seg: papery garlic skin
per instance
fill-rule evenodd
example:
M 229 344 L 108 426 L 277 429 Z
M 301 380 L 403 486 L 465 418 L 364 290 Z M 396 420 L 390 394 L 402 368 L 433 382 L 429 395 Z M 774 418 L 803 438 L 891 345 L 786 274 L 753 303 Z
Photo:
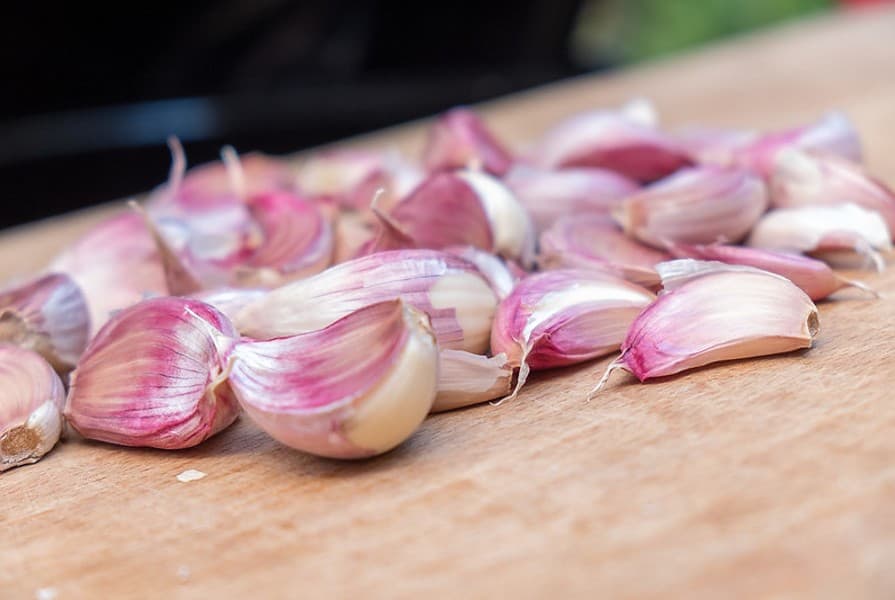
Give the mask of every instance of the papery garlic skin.
M 48 274 L 12 288 L 0 290 L 0 342 L 9 342 L 34 351 L 41 355 L 60 373 L 65 373 L 74 366 L 87 344 L 90 328 L 90 318 L 85 297 L 78 286 L 69 276 L 61 274 Z
M 427 169 L 431 171 L 451 170 L 473 166 L 480 166 L 484 171 L 501 177 L 511 166 L 513 159 L 511 155 L 497 140 L 478 116 L 471 110 L 464 108 L 454 108 L 441 115 L 430 128 L 425 148 L 423 152 L 423 161 Z
M 62 382 L 54 370 L 40 355 L 27 349 L 0 342 L 0 472 L 19 466 L 34 463 L 52 449 L 59 439 L 62 431 L 62 410 L 65 394 Z
M 431 409 L 433 413 L 451 410 L 502 398 L 510 394 L 513 388 L 513 367 L 509 365 L 505 353 L 490 357 L 456 350 L 444 349 L 439 352 L 440 366 L 439 371 L 438 392 Z
M 243 341 L 236 345 L 230 383 L 243 408 L 262 429 L 284 444 L 316 455 L 337 458 L 363 458 L 387 452 L 404 441 L 416 430 L 431 408 L 436 393 L 439 367 L 437 347 L 427 317 L 398 299 L 361 308 L 323 329 L 294 336 L 265 341 Z
M 271 291 L 263 298 L 246 306 L 236 317 L 237 328 L 245 335 L 259 339 L 265 339 L 313 331 L 326 326 L 354 311 L 374 303 L 400 298 L 416 308 L 428 314 L 441 347 L 484 353 L 487 349 L 491 323 L 498 299 L 488 282 L 473 264 L 449 253 L 431 250 L 398 250 L 373 254 L 334 266 L 313 277 L 297 281 Z
M 713 167 L 697 167 L 682 170 L 625 199 L 620 209 L 612 214 L 628 234 L 647 244 L 663 249 L 668 242 L 689 243 L 711 243 L 723 239 L 730 242 L 741 241 L 767 209 L 768 199 L 763 181 L 745 170 Z
M 71 426 L 86 438 L 129 446 L 144 446 L 165 449 L 180 449 L 194 446 L 230 425 L 238 416 L 238 407 L 227 382 L 229 354 L 238 336 L 230 321 L 219 311 L 197 300 L 169 297 L 146 300 L 115 315 L 92 340 L 72 375 L 65 413 Z

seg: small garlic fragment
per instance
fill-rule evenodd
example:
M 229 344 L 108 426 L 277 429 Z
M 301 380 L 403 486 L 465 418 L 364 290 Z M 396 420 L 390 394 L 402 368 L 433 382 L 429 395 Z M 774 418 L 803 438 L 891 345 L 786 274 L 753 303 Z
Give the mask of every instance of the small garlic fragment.
M 12 288 L 0 290 L 0 342 L 9 342 L 34 351 L 42 356 L 59 372 L 64 374 L 74 366 L 86 346 L 90 330 L 90 317 L 85 298 L 79 287 L 69 276 L 61 274 L 48 274 Z
M 194 446 L 229 426 L 237 418 L 238 406 L 227 382 L 229 355 L 238 335 L 227 318 L 212 307 L 196 300 L 168 297 L 146 300 L 115 315 L 92 340 L 72 375 L 65 413 L 70 424 L 84 437 L 127 446 L 145 446 L 166 449 L 178 449 Z
M 576 364 L 611 352 L 618 348 L 630 323 L 655 297 L 651 292 L 627 281 L 605 273 L 583 270 L 557 270 L 534 274 L 520 281 L 510 295 L 500 303 L 491 330 L 491 348 L 493 352 L 506 354 L 509 365 L 519 368 L 517 383 L 511 397 L 515 396 L 527 380 L 529 371 Z
M 514 368 L 509 366 L 505 353 L 490 357 L 457 350 L 444 349 L 439 352 L 440 365 L 437 396 L 430 412 L 442 412 L 498 399 L 507 396 L 512 391 Z
M 509 152 L 501 145 L 487 128 L 482 120 L 471 110 L 464 108 L 454 108 L 441 115 L 430 127 L 426 146 L 423 152 L 423 162 L 430 171 L 452 170 L 467 167 L 473 164 L 480 165 L 483 170 L 494 175 L 501 176 L 510 168 L 513 159 Z
M 274 438 L 291 447 L 320 456 L 339 458 L 363 458 L 383 453 L 399 445 L 415 431 L 428 413 L 435 397 L 438 379 L 438 352 L 427 316 L 397 299 L 361 308 L 321 330 L 265 341 L 245 340 L 236 345 L 230 384 L 244 409 L 257 424 Z
M 34 463 L 52 449 L 59 439 L 62 431 L 62 411 L 65 393 L 61 380 L 51 367 L 40 355 L 27 349 L 0 342 L 0 472 L 19 466 Z
M 202 471 L 194 469 L 187 469 L 176 476 L 176 479 L 180 482 L 185 483 L 200 480 L 204 478 L 207 474 Z
M 745 170 L 702 166 L 684 169 L 625 199 L 621 208 L 613 213 L 625 232 L 643 242 L 661 249 L 667 242 L 692 243 L 712 243 L 721 238 L 731 242 L 737 242 L 745 237 L 767 208 L 768 199 L 763 181 Z
M 663 294 L 631 323 L 621 347 L 621 356 L 610 364 L 592 395 L 603 387 L 614 370 L 623 369 L 633 373 L 640 381 L 670 375 L 716 362 L 781 353 L 811 347 L 818 330 L 818 314 L 815 305 L 803 291 L 787 279 L 778 275 L 746 267 L 735 270 L 694 271 L 691 277 L 681 279 L 671 291 Z

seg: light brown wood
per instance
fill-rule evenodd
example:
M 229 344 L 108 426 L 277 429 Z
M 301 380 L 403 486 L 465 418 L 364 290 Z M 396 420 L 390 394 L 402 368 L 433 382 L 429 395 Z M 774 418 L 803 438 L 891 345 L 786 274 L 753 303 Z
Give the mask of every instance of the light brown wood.
M 409 442 L 387 456 L 364 462 L 335 462 L 308 457 L 276 444 L 246 420 L 198 448 L 183 453 L 128 449 L 70 440 L 40 463 L 0 475 L 0 597 L 29 598 L 49 587 L 61 598 L 356 597 L 895 598 L 895 272 L 864 277 L 886 295 L 870 302 L 851 292 L 821 306 L 822 330 L 816 349 L 803 353 L 717 366 L 643 386 L 621 375 L 594 401 L 583 400 L 608 360 L 535 378 L 515 401 L 434 416 Z M 643 95 L 654 99 L 669 126 L 695 121 L 766 128 L 807 121 L 831 106 L 846 109 L 862 131 L 870 169 L 895 184 L 895 10 L 821 18 L 603 77 L 587 77 L 491 103 L 486 112 L 499 133 L 519 144 L 534 137 L 549 123 L 569 112 Z M 36 268 L 98 218 L 102 209 L 6 233 L 0 240 L 0 275 L 10 275 Z M 415 124 L 352 142 L 418 148 L 422 130 Z M 203 480 L 180 484 L 174 477 L 189 467 L 208 473 Z

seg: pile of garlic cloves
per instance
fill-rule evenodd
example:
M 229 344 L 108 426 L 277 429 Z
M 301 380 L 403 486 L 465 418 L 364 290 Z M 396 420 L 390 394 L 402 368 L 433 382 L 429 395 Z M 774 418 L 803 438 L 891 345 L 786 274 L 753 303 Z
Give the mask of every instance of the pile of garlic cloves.
M 895 193 L 863 168 L 858 134 L 846 116 L 835 111 L 803 126 L 772 132 L 692 128 L 673 133 L 659 128 L 656 110 L 639 98 L 621 106 L 571 116 L 521 152 L 502 142 L 471 109 L 455 108 L 433 122 L 426 146 L 416 161 L 393 150 L 331 150 L 297 161 L 223 149 L 220 161 L 189 169 L 179 141 L 170 139 L 172 166 L 166 182 L 68 247 L 41 273 L 0 290 L 0 471 L 37 461 L 54 447 L 66 424 L 77 436 L 114 444 L 175 450 L 195 446 L 230 426 L 243 412 L 272 437 L 297 450 L 332 458 L 363 458 L 385 453 L 408 439 L 430 413 L 516 398 L 532 373 L 617 354 L 593 391 L 607 390 L 612 373 L 623 369 L 643 381 L 714 363 L 810 348 L 820 329 L 816 302 L 849 287 L 854 301 L 879 297 L 869 285 L 836 274 L 835 267 L 884 269 L 895 225 Z

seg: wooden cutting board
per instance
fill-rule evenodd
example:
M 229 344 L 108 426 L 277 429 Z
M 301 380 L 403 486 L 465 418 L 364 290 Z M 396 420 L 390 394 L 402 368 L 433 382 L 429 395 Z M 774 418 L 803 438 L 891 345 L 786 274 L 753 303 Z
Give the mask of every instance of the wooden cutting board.
M 815 350 L 718 366 L 642 386 L 621 375 L 593 402 L 584 397 L 609 360 L 535 377 L 516 401 L 433 416 L 408 443 L 384 457 L 363 462 L 339 462 L 316 459 L 282 447 L 245 420 L 197 449 L 179 452 L 130 449 L 69 440 L 39 464 L 0 474 L 0 594 L 3 598 L 246 597 L 255 598 L 402 597 L 891 598 L 895 595 L 895 272 L 863 275 L 885 295 L 875 302 L 850 292 L 820 306 L 822 329 Z M 868 165 L 885 180 L 895 184 L 895 11 L 890 9 L 808 21 L 607 76 L 587 77 L 511 97 L 487 106 L 486 116 L 501 136 L 521 144 L 565 114 L 642 95 L 653 98 L 669 127 L 693 122 L 766 128 L 806 122 L 832 106 L 848 110 L 864 137 Z M 109 209 L 52 220 L 0 235 L 0 276 L 34 270 Z M 352 142 L 417 149 L 423 136 L 420 125 L 409 125 Z M 174 477 L 192 467 L 208 474 L 203 480 L 183 484 Z

